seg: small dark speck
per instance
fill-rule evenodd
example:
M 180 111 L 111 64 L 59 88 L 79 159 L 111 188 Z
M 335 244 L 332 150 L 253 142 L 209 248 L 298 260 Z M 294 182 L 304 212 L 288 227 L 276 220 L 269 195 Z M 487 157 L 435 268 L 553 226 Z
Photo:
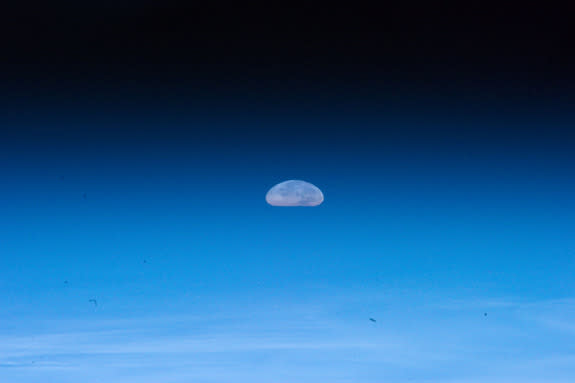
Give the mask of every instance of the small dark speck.
M 377 321 L 373 318 L 369 318 L 369 319 L 371 322 L 375 322 Z
M 85 201 L 87 198 L 87 193 L 83 193 L 83 196 L 82 196 Z
M 487 313 L 484 313 L 485 318 L 487 315 Z
M 68 284 L 68 280 L 66 280 L 65 279 L 64 284 Z

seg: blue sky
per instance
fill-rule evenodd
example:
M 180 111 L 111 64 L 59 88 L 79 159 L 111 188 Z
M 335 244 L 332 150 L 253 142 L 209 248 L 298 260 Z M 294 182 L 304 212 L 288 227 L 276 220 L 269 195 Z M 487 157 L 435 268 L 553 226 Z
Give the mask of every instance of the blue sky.
M 0 383 L 545 383 L 575 383 L 575 114 L 575 61 L 571 11 L 498 5 L 496 11 L 478 3 L 443 9 L 437 5 L 387 4 L 376 7 L 254 7 L 194 2 L 187 7 L 141 1 L 137 7 L 69 7 L 68 12 L 33 9 L 5 13 L 0 71 Z M 291 179 L 308 181 L 321 189 L 325 202 L 314 208 L 284 208 L 267 205 L 264 196 L 273 185 Z
M 136 122 L 120 131 L 95 123 L 89 126 L 67 122 L 52 123 L 49 128 L 21 126 L 36 134 L 34 141 L 15 134 L 3 143 L 0 243 L 0 381 L 9 383 L 130 382 L 399 382 L 499 383 L 572 382 L 575 378 L 574 214 L 572 153 L 560 133 L 530 124 L 521 137 L 501 120 L 460 127 L 456 123 L 395 125 L 398 121 L 325 122 L 319 127 L 302 117 L 292 135 L 280 134 L 291 122 L 247 121 L 232 135 L 233 121 L 197 124 L 202 139 L 171 125 L 163 134 L 156 122 Z M 265 204 L 265 194 L 274 184 L 289 179 L 304 179 L 321 188 L 326 202 L 315 208 L 278 208 Z M 265 139 L 265 123 L 275 134 Z M 494 125 L 506 133 L 495 138 Z

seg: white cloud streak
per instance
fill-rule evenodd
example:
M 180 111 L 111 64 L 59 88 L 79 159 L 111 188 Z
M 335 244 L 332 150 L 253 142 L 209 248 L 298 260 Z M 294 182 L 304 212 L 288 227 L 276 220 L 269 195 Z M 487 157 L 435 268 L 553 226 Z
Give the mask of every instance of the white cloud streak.
M 165 383 L 206 382 L 334 382 L 422 382 L 469 383 L 518 382 L 527 383 L 575 381 L 575 306 L 575 300 L 568 299 L 527 302 L 506 298 L 450 299 L 440 298 L 410 299 L 408 293 L 365 295 L 351 293 L 292 302 L 246 305 L 230 305 L 224 315 L 219 316 L 217 310 L 206 316 L 186 314 L 144 318 L 103 318 L 96 320 L 66 319 L 47 321 L 44 329 L 35 333 L 23 330 L 15 331 L 0 327 L 0 381 L 9 383 L 58 382 Z M 378 322 L 374 324 L 367 320 L 367 315 L 377 315 Z M 490 309 L 488 318 L 482 315 L 484 309 Z

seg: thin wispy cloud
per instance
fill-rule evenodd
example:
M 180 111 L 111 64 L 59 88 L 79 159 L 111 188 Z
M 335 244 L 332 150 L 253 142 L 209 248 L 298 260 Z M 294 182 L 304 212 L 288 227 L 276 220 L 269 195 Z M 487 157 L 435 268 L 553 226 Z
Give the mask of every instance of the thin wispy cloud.
M 32 382 L 42 378 L 62 382 L 81 381 L 91 383 L 105 379 L 111 382 L 222 382 L 237 381 L 264 382 L 309 382 L 327 379 L 334 382 L 430 382 L 471 383 L 504 382 L 562 382 L 575 376 L 575 335 L 569 327 L 557 326 L 575 311 L 575 300 L 520 302 L 511 299 L 487 298 L 465 303 L 437 297 L 426 302 L 407 299 L 407 293 L 398 301 L 390 294 L 380 301 L 374 296 L 359 293 L 354 295 L 308 297 L 304 303 L 295 299 L 278 306 L 273 300 L 255 305 L 229 304 L 227 313 L 207 315 L 187 314 L 127 318 L 77 319 L 50 320 L 50 326 L 36 334 L 0 332 L 0 379 L 11 383 Z M 377 323 L 370 322 L 361 312 L 354 314 L 353 308 L 372 305 L 372 310 L 380 314 Z M 487 318 L 480 314 L 484 306 L 493 310 Z

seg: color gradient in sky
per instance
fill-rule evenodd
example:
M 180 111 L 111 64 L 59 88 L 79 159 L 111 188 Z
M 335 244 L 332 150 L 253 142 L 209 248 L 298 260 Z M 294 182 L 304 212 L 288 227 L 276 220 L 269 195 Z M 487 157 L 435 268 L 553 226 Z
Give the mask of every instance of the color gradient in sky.
M 567 32 L 573 25 L 569 12 L 548 20 L 539 7 L 526 16 L 530 7 L 489 9 L 466 3 L 454 16 L 436 4 L 401 11 L 401 4 L 359 19 L 349 8 L 286 9 L 259 17 L 262 8 L 241 14 L 218 3 L 217 10 L 134 7 L 79 10 L 74 17 L 30 9 L 0 26 L 9 29 L 0 62 L 0 383 L 571 383 L 575 381 L 575 125 L 574 106 L 575 62 Z M 323 203 L 314 194 L 313 207 L 277 207 L 266 202 L 267 191 L 285 180 L 305 180 L 321 190 Z

